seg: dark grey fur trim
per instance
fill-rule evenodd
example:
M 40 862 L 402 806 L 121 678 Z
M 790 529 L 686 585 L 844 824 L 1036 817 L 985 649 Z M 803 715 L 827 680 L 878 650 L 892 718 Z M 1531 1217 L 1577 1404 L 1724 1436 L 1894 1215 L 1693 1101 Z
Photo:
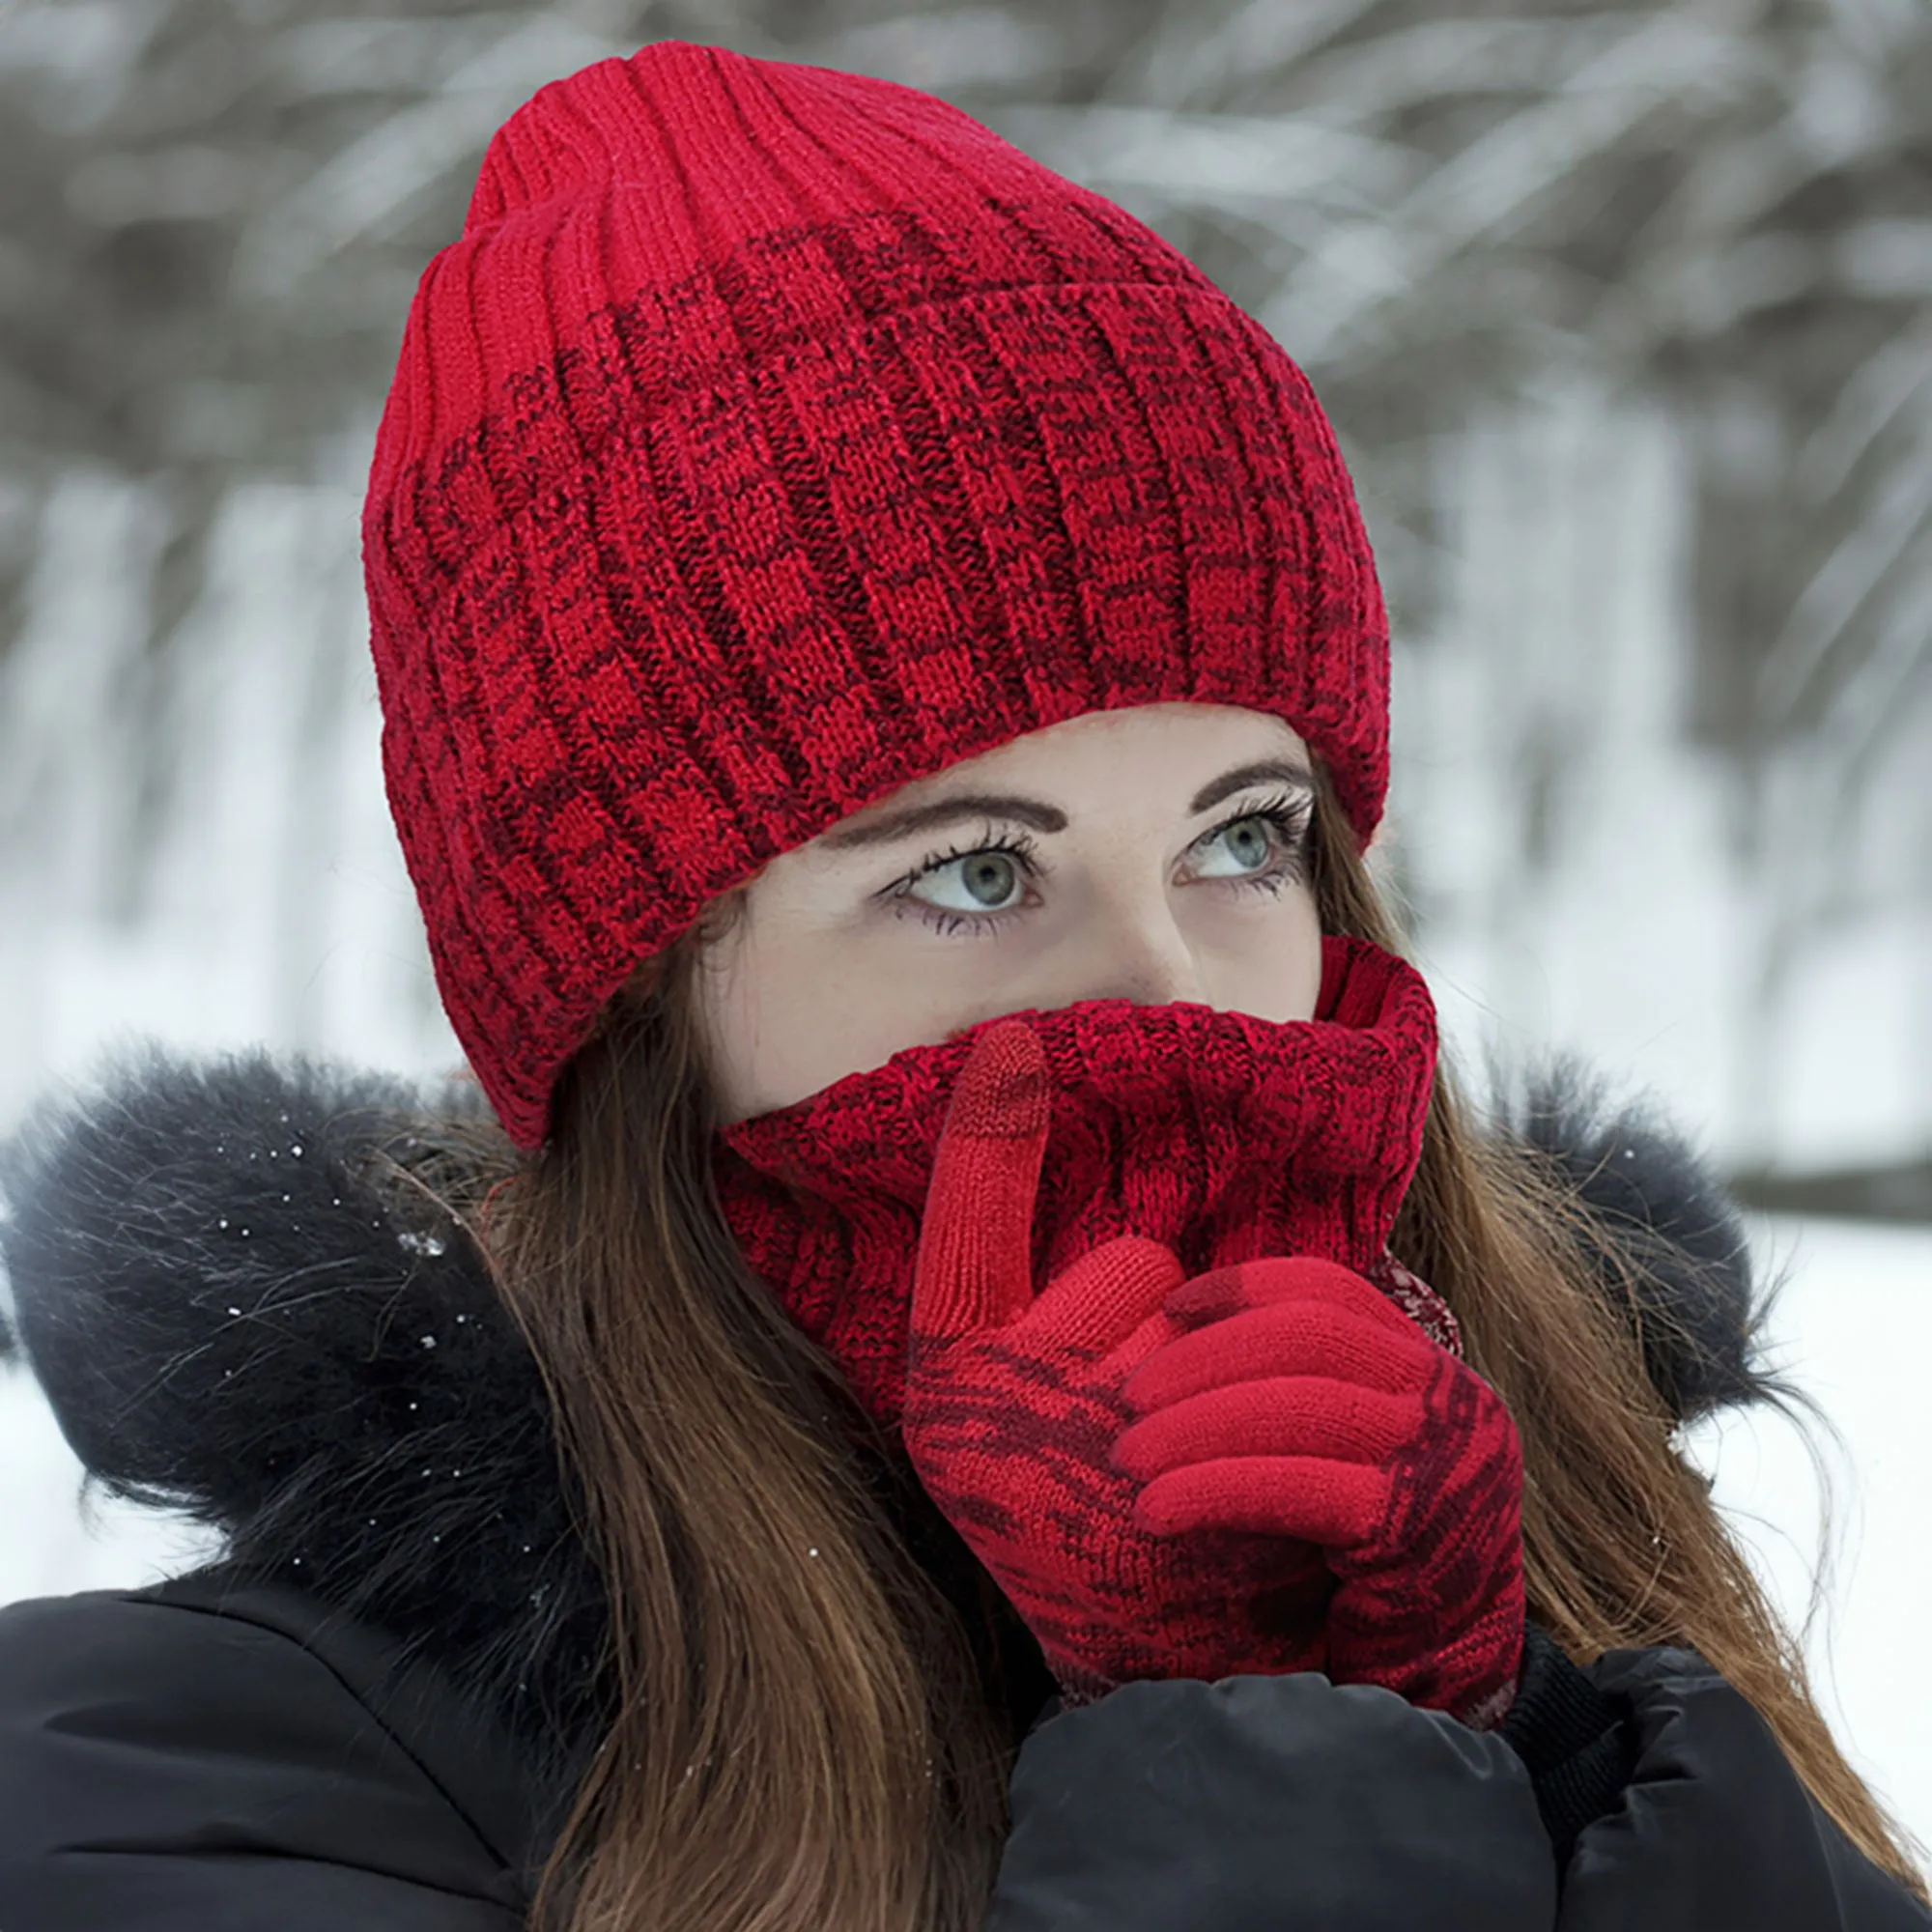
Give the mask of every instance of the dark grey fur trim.
M 572 1523 L 536 1367 L 466 1234 L 372 1184 L 372 1154 L 388 1144 L 404 1154 L 425 1099 L 402 1083 L 254 1054 L 195 1066 L 154 1054 L 120 1068 L 100 1099 L 45 1106 L 0 1156 L 0 1188 L 12 1209 L 0 1236 L 22 1347 L 75 1454 L 109 1492 L 186 1514 L 226 1533 L 229 1563 L 242 1577 L 293 1583 L 418 1641 L 467 1688 L 486 1694 L 543 1760 L 568 1756 L 580 1741 L 587 1670 L 602 1633 L 603 1596 Z
M 1604 1289 L 1615 1306 L 1630 1312 L 1612 1254 L 1636 1263 L 1636 1317 L 1649 1374 L 1674 1415 L 1687 1422 L 1721 1407 L 1764 1401 L 1776 1388 L 1761 1360 L 1761 1340 L 1771 1299 L 1756 1276 L 1744 1223 L 1712 1166 L 1649 1100 L 1613 1098 L 1606 1082 L 1574 1058 L 1558 1058 L 1534 1067 L 1499 1092 L 1497 1122 L 1541 1152 L 1566 1177 L 1595 1214 Z

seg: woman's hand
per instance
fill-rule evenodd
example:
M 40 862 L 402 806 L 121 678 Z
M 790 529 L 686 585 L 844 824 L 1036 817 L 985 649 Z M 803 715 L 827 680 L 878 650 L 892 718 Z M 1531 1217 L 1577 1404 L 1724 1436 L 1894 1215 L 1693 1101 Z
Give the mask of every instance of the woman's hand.
M 923 1217 L 913 1296 L 911 1348 L 902 1426 L 907 1451 L 924 1486 L 1025 1619 L 1069 1697 L 1090 1697 L 1126 1681 L 1293 1672 L 1323 1665 L 1322 1611 L 1332 1584 L 1312 1546 L 1275 1535 L 1232 1530 L 1160 1534 L 1134 1519 L 1141 1483 L 1113 1463 L 1112 1448 L 1134 1415 L 1123 1395 L 1128 1377 L 1160 1347 L 1186 1332 L 1161 1306 L 1185 1271 L 1163 1244 L 1130 1236 L 1094 1248 L 1035 1296 L 1030 1236 L 1050 1101 L 1044 1059 L 1033 1032 L 1018 1022 L 989 1030 L 960 1071 L 939 1145 Z
M 1189 1281 L 1162 1244 L 1128 1236 L 1094 1250 L 1034 1295 L 1030 1234 L 1050 1102 L 1045 1064 L 1032 1031 L 1017 1023 L 989 1030 L 959 1075 L 935 1162 L 917 1266 L 903 1435 L 921 1479 L 1034 1631 L 1063 1685 L 1078 1696 L 1136 1678 L 1233 1676 L 1325 1668 L 1336 1681 L 1371 1681 L 1477 1721 L 1493 1720 L 1513 1691 L 1521 1634 L 1520 1462 L 1513 1424 L 1495 1394 L 1369 1285 L 1335 1264 L 1303 1259 L 1253 1262 Z
M 1338 1585 L 1327 1614 L 1327 1671 L 1334 1682 L 1375 1683 L 1482 1726 L 1501 1719 L 1516 1690 L 1524 1620 L 1520 1530 L 1521 1455 L 1516 1428 L 1503 1401 L 1472 1369 L 1431 1340 L 1367 1280 L 1326 1260 L 1263 1259 L 1198 1276 L 1166 1297 L 1164 1313 L 1192 1331 L 1152 1350 L 1129 1378 L 1123 1393 L 1141 1418 L 1115 1444 L 1115 1463 L 1142 1484 L 1135 1521 L 1157 1535 L 1246 1529 L 1319 1544 Z

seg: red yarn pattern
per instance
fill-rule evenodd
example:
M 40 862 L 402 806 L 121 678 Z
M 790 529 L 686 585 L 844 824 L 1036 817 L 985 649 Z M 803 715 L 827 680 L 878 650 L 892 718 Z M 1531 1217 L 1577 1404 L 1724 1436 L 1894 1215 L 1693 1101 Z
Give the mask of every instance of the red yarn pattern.
M 1267 1258 L 1195 1278 L 1168 1296 L 1164 1312 L 1186 1332 L 1154 1349 L 1129 1377 L 1122 1392 L 1139 1418 L 1114 1445 L 1114 1463 L 1144 1485 L 1133 1507 L 1136 1525 L 1168 1537 L 1238 1531 L 1318 1545 L 1337 1586 L 1325 1614 L 1326 1669 L 1335 1681 L 1372 1683 L 1479 1723 L 1502 1715 L 1517 1686 L 1525 1610 L 1520 1520 L 1523 1469 L 1518 1431 L 1503 1400 L 1472 1369 L 1432 1340 L 1366 1279 L 1319 1260 Z
M 1019 1014 L 1040 1038 L 1052 1083 L 1052 1112 L 1032 1235 L 1033 1280 L 1045 1284 L 1103 1242 L 1133 1234 L 1163 1243 L 1190 1274 L 1265 1255 L 1314 1255 L 1384 1279 L 1387 1236 L 1418 1158 L 1437 1048 L 1434 1003 L 1415 968 L 1365 941 L 1333 935 L 1323 940 L 1323 979 L 1315 1019 L 1282 1024 L 1197 1004 L 1098 1000 Z M 955 1076 L 990 1020 L 949 1040 L 908 1048 L 791 1106 L 724 1127 L 714 1142 L 713 1176 L 720 1207 L 746 1258 L 803 1328 L 838 1359 L 861 1403 L 878 1419 L 896 1425 L 903 1400 L 913 1267 L 940 1134 Z M 1453 1317 L 1410 1275 L 1414 1290 L 1440 1310 L 1435 1339 L 1456 1347 Z
M 1139 1484 L 1112 1463 L 1113 1445 L 1132 1418 L 1120 1390 L 1134 1362 L 1164 1334 L 1156 1292 L 1144 1322 L 1106 1350 L 1037 1331 L 969 1336 L 947 1343 L 915 1340 L 906 1425 L 908 1448 L 923 1484 L 1032 1630 L 1065 1692 L 1079 1702 L 1134 1680 L 1286 1673 L 1328 1667 L 1325 1615 L 1335 1583 L 1314 1545 L 1283 1536 L 1209 1530 L 1179 1537 L 1151 1534 L 1133 1520 Z
M 1330 1260 L 1269 1256 L 1186 1276 L 1170 1248 L 1133 1234 L 1107 1241 L 1037 1285 L 1030 1242 L 1050 1121 L 1052 1082 L 1030 1022 L 1009 1016 L 982 1030 L 950 1097 L 917 1253 L 902 1431 L 907 1451 L 925 1487 L 1033 1630 L 1063 1684 L 1086 1696 L 1133 1678 L 1326 1670 L 1338 1682 L 1372 1682 L 1439 1709 L 1487 1715 L 1515 1686 L 1523 1624 L 1520 1449 L 1510 1414 L 1495 1393 L 1361 1276 Z
M 429 265 L 412 310 L 371 471 L 363 543 L 389 795 L 449 1019 L 507 1130 L 526 1148 L 544 1139 L 554 1080 L 611 994 L 716 896 L 850 813 L 958 760 L 1091 710 L 1187 699 L 1278 714 L 1327 762 L 1346 812 L 1364 838 L 1379 817 L 1386 779 L 1387 626 L 1368 541 L 1330 429 L 1303 376 L 1271 339 L 1178 252 L 1113 204 L 1063 181 L 949 105 L 890 83 L 668 43 L 548 86 L 500 130 L 487 154 L 463 237 Z

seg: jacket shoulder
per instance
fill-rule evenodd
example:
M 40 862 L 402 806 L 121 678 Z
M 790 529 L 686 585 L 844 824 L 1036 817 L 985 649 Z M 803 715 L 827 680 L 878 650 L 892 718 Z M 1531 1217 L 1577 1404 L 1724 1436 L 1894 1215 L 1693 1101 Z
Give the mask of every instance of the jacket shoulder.
M 1559 1932 L 1607 1932 L 1636 1923 L 1662 1932 L 1932 1932 L 1932 1911 L 1863 1856 L 1814 1800 L 1753 1704 L 1697 1654 L 1680 1647 L 1608 1651 L 1588 1672 L 1599 1689 L 1629 1710 L 1635 1763 L 1617 1807 L 1582 1831 L 1568 1868 Z
M 388 1932 L 510 1932 L 524 1923 L 524 1876 L 516 1867 L 515 1811 L 482 1770 L 464 1768 L 467 1716 L 369 1629 L 343 1624 L 295 1591 L 251 1589 L 231 1596 L 189 1577 L 143 1591 L 99 1591 L 15 1603 L 0 1609 L 0 1889 L 10 1932 L 195 1924 L 212 1932 L 250 1932 L 270 1922 L 288 1932 L 331 1932 L 345 1924 L 382 1925 Z
M 1136 1682 L 1044 1720 L 1023 1745 L 1012 1784 L 1012 1820 L 987 1932 L 1054 1932 L 1065 1927 L 1213 1927 L 1215 1932 L 1270 1932 L 1296 1925 L 1352 1932 L 1421 1923 L 1447 1932 L 1548 1932 L 1556 1906 L 1556 1872 L 1528 1772 L 1509 1744 L 1373 1686 L 1335 1685 L 1318 1672 L 1272 1677 Z

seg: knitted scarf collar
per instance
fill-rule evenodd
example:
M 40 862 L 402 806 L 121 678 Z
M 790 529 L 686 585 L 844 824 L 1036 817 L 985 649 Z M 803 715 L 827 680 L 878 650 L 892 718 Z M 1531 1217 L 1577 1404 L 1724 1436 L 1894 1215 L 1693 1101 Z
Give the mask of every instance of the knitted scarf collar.
M 1034 1231 L 1034 1276 L 1042 1285 L 1093 1246 L 1130 1232 L 1167 1242 L 1190 1274 L 1260 1256 L 1308 1254 L 1335 1260 L 1374 1280 L 1444 1346 L 1460 1352 L 1460 1337 L 1447 1305 L 1387 1255 L 1388 1233 L 1417 1163 L 1437 1052 L 1435 1007 L 1422 978 L 1406 962 L 1362 940 L 1326 937 L 1316 1018 L 1281 1024 L 1191 1003 L 1150 1005 L 1110 998 L 1020 1014 L 1039 1035 L 1055 1089 Z M 919 1222 L 952 1082 L 986 1021 L 942 1042 L 914 1046 L 784 1108 L 731 1124 L 714 1136 L 713 1172 L 720 1206 L 750 1264 L 810 1336 L 838 1361 L 863 1407 L 890 1428 L 899 1416 Z

